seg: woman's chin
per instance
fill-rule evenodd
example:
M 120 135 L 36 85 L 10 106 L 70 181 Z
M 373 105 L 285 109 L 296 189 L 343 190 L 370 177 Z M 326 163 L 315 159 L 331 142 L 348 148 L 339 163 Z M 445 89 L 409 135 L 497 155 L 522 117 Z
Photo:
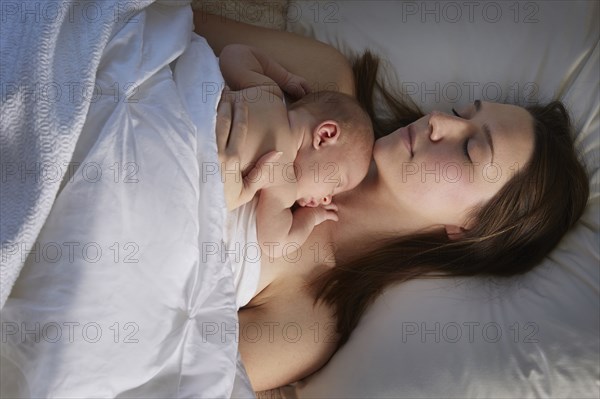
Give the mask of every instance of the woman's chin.
M 378 168 L 391 167 L 395 163 L 401 160 L 406 154 L 402 154 L 402 142 L 400 139 L 400 134 L 396 131 L 376 140 L 373 149 L 372 156 Z

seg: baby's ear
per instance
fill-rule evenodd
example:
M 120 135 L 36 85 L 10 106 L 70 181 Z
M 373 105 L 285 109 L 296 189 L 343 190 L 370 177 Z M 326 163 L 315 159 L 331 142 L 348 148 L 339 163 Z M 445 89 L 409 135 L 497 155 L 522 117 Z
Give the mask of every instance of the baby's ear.
M 340 129 L 339 124 L 335 121 L 331 120 L 327 120 L 322 122 L 314 129 L 313 134 L 313 147 L 318 150 L 321 146 L 326 145 L 332 145 L 336 143 L 339 137 L 340 133 Z

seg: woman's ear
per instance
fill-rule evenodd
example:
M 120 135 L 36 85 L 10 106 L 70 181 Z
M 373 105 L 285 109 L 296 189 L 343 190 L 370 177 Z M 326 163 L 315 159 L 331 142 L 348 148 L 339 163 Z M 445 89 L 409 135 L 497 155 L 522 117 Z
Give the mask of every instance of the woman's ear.
M 459 226 L 453 225 L 445 225 L 445 230 L 447 235 L 450 240 L 456 240 L 462 238 L 467 230 L 467 229 L 464 228 Z
M 313 147 L 318 150 L 321 146 L 326 145 L 331 145 L 336 143 L 340 134 L 340 130 L 339 126 L 337 122 L 332 120 L 327 120 L 322 122 L 314 129 L 313 134 Z

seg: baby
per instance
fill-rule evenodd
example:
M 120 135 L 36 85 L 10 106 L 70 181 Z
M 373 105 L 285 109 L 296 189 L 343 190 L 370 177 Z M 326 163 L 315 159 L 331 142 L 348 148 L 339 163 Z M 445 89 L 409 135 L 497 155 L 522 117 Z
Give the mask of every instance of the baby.
M 237 90 L 235 95 L 244 99 L 248 108 L 248 124 L 246 141 L 239 160 L 241 167 L 236 176 L 235 171 L 221 169 L 225 187 L 227 205 L 230 211 L 247 202 L 233 193 L 241 193 L 241 187 L 230 189 L 232 185 L 240 185 L 239 171 L 244 174 L 261 155 L 273 150 L 281 153 L 276 162 L 270 162 L 268 170 L 271 183 L 260 191 L 256 211 L 256 227 L 258 241 L 263 253 L 272 258 L 280 257 L 287 242 L 303 245 L 315 226 L 327 220 L 337 220 L 336 208 L 332 201 L 334 195 L 354 188 L 366 175 L 369 167 L 374 139 L 371 122 L 367 114 L 352 97 L 336 92 L 319 92 L 308 94 L 286 108 L 283 91 L 296 95 L 306 93 L 308 87 L 303 79 L 289 72 L 276 62 L 253 48 L 238 44 L 225 47 L 220 54 L 220 67 L 225 81 L 232 90 Z M 301 206 L 292 212 L 295 201 Z

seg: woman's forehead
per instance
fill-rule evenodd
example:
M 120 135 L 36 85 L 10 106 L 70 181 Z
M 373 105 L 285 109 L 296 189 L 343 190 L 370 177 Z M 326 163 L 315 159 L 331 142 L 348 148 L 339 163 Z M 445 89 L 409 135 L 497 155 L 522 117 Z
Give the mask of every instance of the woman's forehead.
M 509 167 L 514 167 L 516 162 L 519 167 L 523 167 L 529 160 L 533 151 L 534 141 L 533 118 L 527 110 L 516 105 L 484 102 L 482 102 L 480 110 L 472 119 L 479 120 L 488 126 L 493 143 L 494 151 L 494 162 Z

